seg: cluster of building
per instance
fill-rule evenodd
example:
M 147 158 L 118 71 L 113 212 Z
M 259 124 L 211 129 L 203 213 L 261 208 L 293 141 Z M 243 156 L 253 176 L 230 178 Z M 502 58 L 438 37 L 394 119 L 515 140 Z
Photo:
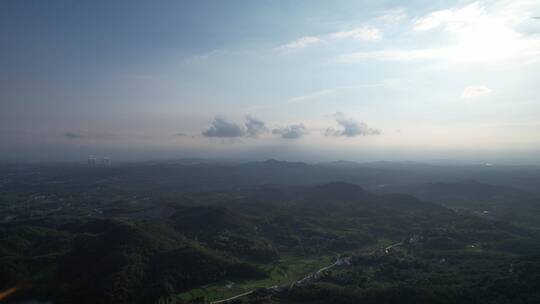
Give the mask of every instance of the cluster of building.
M 88 159 L 87 160 L 87 164 L 90 166 L 94 166 L 98 165 L 109 166 L 111 165 L 111 158 L 109 157 L 103 157 L 98 159 L 97 157 L 93 155 L 89 155 Z

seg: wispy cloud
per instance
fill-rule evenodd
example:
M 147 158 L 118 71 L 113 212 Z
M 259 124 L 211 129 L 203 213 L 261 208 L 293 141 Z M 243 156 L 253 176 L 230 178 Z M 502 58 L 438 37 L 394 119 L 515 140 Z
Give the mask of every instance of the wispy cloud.
M 427 48 L 425 49 L 392 49 L 376 51 L 364 51 L 341 55 L 337 59 L 337 61 L 343 63 L 354 63 L 367 60 L 394 61 L 418 61 L 440 59 L 447 57 L 452 53 L 452 48 Z
M 338 61 L 344 63 L 351 63 L 369 60 L 392 61 L 421 61 L 434 60 L 452 63 L 470 64 L 479 63 L 511 63 L 526 64 L 540 61 L 540 38 L 532 34 L 519 31 L 520 24 L 531 18 L 530 7 L 533 3 L 528 1 L 519 6 L 514 4 L 503 2 L 496 6 L 487 7 L 483 4 L 476 2 L 462 6 L 432 12 L 413 21 L 412 32 L 419 38 L 426 34 L 437 35 L 442 43 L 432 47 L 412 49 L 396 48 L 356 52 L 338 56 Z
M 487 21 L 481 19 L 489 18 L 488 13 L 484 7 L 478 2 L 473 2 L 473 3 L 460 7 L 434 11 L 416 20 L 413 29 L 416 31 L 425 31 L 434 29 L 438 27 L 444 27 L 446 31 L 458 32 L 467 27 L 478 25 L 477 23 Z
M 376 87 L 395 84 L 395 80 L 390 80 L 383 83 L 363 84 L 345 86 L 341 86 L 333 88 L 325 89 L 307 93 L 303 95 L 296 96 L 289 99 L 288 102 L 291 103 L 302 102 L 332 95 L 344 90 L 348 90 L 359 89 L 363 88 Z
M 396 23 L 404 20 L 408 18 L 407 14 L 405 9 L 401 8 L 396 9 L 388 10 L 384 12 L 380 16 L 375 19 L 377 20 L 386 23 Z
M 492 91 L 491 89 L 485 86 L 469 86 L 465 88 L 464 89 L 462 93 L 462 98 L 468 99 L 480 97 L 485 97 L 491 95 Z
M 330 38 L 337 39 L 351 39 L 363 41 L 376 41 L 382 39 L 382 31 L 377 28 L 369 26 L 365 26 L 357 28 L 351 30 L 334 32 L 329 35 Z
M 324 96 L 330 95 L 336 92 L 339 89 L 324 89 L 326 90 L 322 90 L 313 92 L 303 95 L 290 98 L 288 101 L 292 103 L 305 101 L 308 100 L 315 99 Z
M 382 39 L 383 35 L 382 31 L 379 28 L 372 26 L 365 25 L 360 27 L 345 30 L 337 31 L 331 33 L 314 36 L 306 36 L 280 46 L 276 49 L 281 50 L 287 50 L 302 49 L 320 44 L 324 42 L 329 42 L 349 39 L 350 40 L 369 42 L 377 41 Z
M 310 46 L 321 43 L 322 41 L 319 37 L 311 36 L 305 36 L 307 37 L 302 37 L 296 40 L 289 43 L 282 45 L 277 49 L 288 50 L 301 49 Z

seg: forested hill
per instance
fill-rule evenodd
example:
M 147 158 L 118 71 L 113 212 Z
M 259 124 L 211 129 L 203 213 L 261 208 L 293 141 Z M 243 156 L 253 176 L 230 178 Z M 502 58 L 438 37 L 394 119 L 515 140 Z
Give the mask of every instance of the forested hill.
M 0 230 L 0 290 L 14 288 L 18 291 L 8 299 L 14 303 L 19 299 L 39 299 L 56 303 L 153 303 L 161 301 L 186 302 L 212 301 L 259 288 L 285 286 L 328 264 L 337 256 L 352 256 L 352 265 L 335 268 L 307 284 L 255 293 L 238 300 L 246 302 L 320 302 L 351 303 L 357 301 L 399 304 L 404 296 L 419 303 L 450 298 L 455 303 L 475 303 L 487 298 L 504 303 L 512 298 L 510 292 L 498 285 L 515 284 L 520 291 L 519 299 L 525 303 L 538 296 L 534 279 L 537 260 L 534 254 L 540 254 L 540 235 L 535 229 L 446 207 L 405 194 L 375 194 L 351 183 L 334 182 L 311 186 L 269 186 L 183 193 L 177 201 L 151 197 L 123 196 L 125 190 L 117 191 L 105 187 L 102 192 L 91 190 L 92 196 L 83 198 L 69 186 L 52 196 L 49 189 L 41 193 L 32 193 L 23 203 L 11 204 L 4 199 L 25 196 L 18 192 L 4 197 Z M 36 213 L 24 215 L 25 208 L 32 208 Z

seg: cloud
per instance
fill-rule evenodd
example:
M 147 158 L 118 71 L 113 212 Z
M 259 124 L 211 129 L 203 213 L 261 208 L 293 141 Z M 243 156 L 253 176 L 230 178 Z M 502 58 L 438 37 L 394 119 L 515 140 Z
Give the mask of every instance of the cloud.
M 452 64 L 456 63 L 461 64 L 489 63 L 494 64 L 503 63 L 526 64 L 540 61 L 540 39 L 537 35 L 520 31 L 532 15 L 533 1 L 524 1 L 519 5 L 508 2 L 500 2 L 490 6 L 477 2 L 443 10 L 433 11 L 415 20 L 412 29 L 418 39 L 424 39 L 427 34 L 436 39 L 441 43 L 425 48 L 407 49 L 401 48 L 356 52 L 339 56 L 338 61 L 345 63 L 351 63 L 369 60 L 392 61 L 419 61 L 436 60 Z
M 268 132 L 268 128 L 266 127 L 265 122 L 252 116 L 248 115 L 246 116 L 245 129 L 242 125 L 231 122 L 220 116 L 216 116 L 212 122 L 208 130 L 202 132 L 203 136 L 208 137 L 228 138 L 251 137 L 257 137 L 262 134 Z M 180 133 L 176 136 L 183 136 L 186 134 Z
M 329 127 L 325 132 L 325 136 L 337 136 L 354 137 L 360 135 L 364 136 L 373 135 L 380 135 L 381 131 L 377 129 L 370 128 L 366 123 L 362 122 L 358 122 L 352 119 L 347 117 L 343 114 L 338 112 L 333 115 L 336 121 L 342 128 L 341 130 L 336 130 Z
M 69 132 L 67 132 L 63 134 L 64 137 L 70 139 L 78 139 L 82 137 L 82 135 L 77 133 Z
M 288 50 L 295 49 L 301 49 L 322 42 L 323 41 L 319 38 L 314 36 L 306 36 L 284 45 L 280 46 L 279 49 L 290 49 Z
M 272 130 L 272 133 L 277 135 L 281 135 L 282 138 L 287 139 L 295 139 L 300 138 L 308 133 L 307 128 L 301 123 L 299 124 L 291 125 L 286 127 L 276 128 Z
M 465 88 L 464 89 L 462 93 L 462 98 L 468 99 L 472 98 L 483 97 L 489 96 L 492 92 L 493 91 L 489 88 L 485 86 L 469 86 Z
M 249 115 L 247 116 L 246 117 L 246 121 L 245 125 L 247 130 L 247 135 L 251 137 L 256 137 L 264 133 L 268 132 L 268 130 L 265 125 L 264 121 L 255 118 Z
M 224 117 L 216 116 L 212 122 L 208 130 L 202 132 L 202 135 L 206 137 L 230 138 L 242 137 L 244 135 L 244 131 L 241 126 L 234 123 L 227 121 Z
M 377 28 L 368 26 L 361 27 L 346 31 L 340 31 L 332 33 L 329 36 L 334 39 L 351 39 L 365 41 L 376 41 L 381 40 L 382 36 L 382 32 Z

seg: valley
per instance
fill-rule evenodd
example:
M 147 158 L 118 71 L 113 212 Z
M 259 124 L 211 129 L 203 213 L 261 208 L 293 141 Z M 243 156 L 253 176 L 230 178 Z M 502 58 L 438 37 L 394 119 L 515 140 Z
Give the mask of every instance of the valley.
M 55 303 L 257 303 L 352 303 L 360 300 L 369 303 L 401 303 L 404 297 L 415 303 L 474 303 L 486 298 L 503 303 L 510 300 L 533 301 L 537 295 L 534 277 L 540 264 L 540 237 L 537 199 L 533 193 L 509 186 L 493 186 L 479 182 L 448 181 L 432 184 L 419 183 L 401 190 L 420 196 L 382 191 L 372 192 L 356 183 L 310 181 L 300 173 L 310 174 L 313 165 L 281 162 L 277 167 L 263 163 L 238 166 L 262 166 L 277 183 L 247 184 L 243 182 L 246 172 L 238 173 L 238 179 L 216 184 L 213 188 L 195 189 L 185 186 L 182 181 L 188 172 L 193 172 L 193 165 L 168 167 L 104 168 L 67 168 L 61 171 L 52 171 L 36 168 L 30 173 L 14 174 L 2 184 L 0 236 L 0 288 L 9 292 L 8 304 L 31 299 Z M 330 171 L 336 179 L 361 179 L 366 173 L 363 167 L 352 171 Z M 293 171 L 300 179 L 278 184 L 290 177 Z M 207 180 L 222 179 L 211 173 Z M 203 170 L 219 170 L 205 165 Z M 475 210 L 490 210 L 487 215 Z

